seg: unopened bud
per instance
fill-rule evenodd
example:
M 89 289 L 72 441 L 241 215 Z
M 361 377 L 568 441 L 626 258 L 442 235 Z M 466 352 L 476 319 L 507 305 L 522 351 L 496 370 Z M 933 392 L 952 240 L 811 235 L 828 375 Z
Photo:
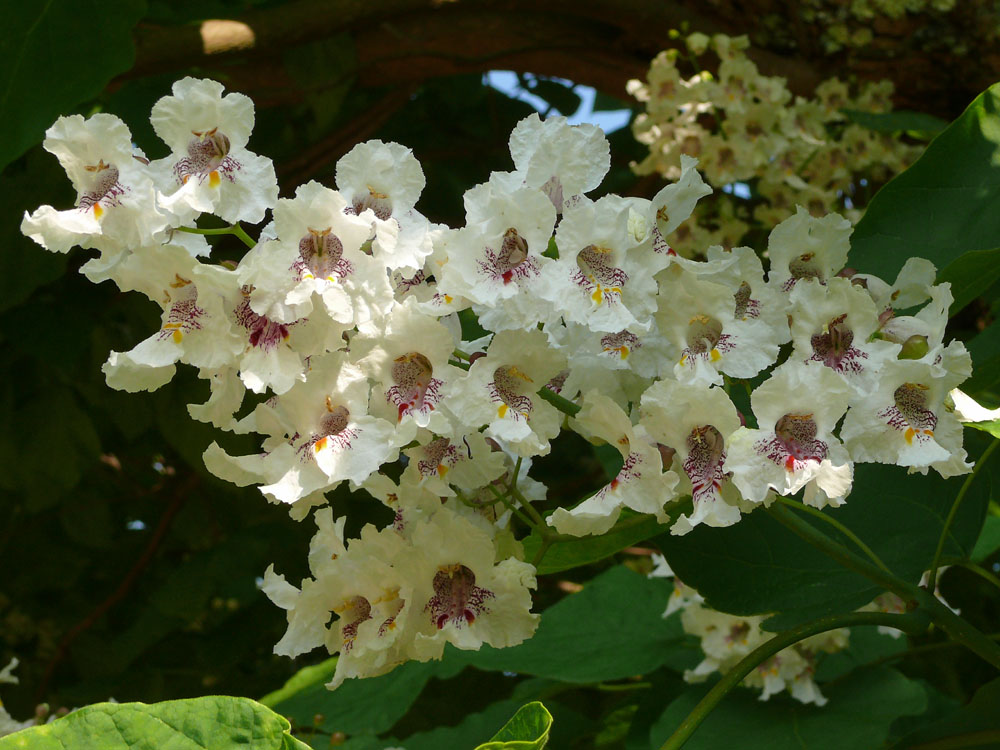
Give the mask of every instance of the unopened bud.
M 331 734 L 329 743 L 331 747 L 337 747 L 343 745 L 347 740 L 347 735 L 343 732 L 339 731 Z
M 486 356 L 485 352 L 480 351 L 472 353 L 469 357 L 470 366 L 479 359 Z
M 928 341 L 926 336 L 915 334 L 906 339 L 902 344 L 902 348 L 898 355 L 898 359 L 921 359 L 928 353 L 929 349 Z
M 850 278 L 857 274 L 857 270 L 853 268 L 849 267 L 845 267 L 836 274 L 837 277 Z

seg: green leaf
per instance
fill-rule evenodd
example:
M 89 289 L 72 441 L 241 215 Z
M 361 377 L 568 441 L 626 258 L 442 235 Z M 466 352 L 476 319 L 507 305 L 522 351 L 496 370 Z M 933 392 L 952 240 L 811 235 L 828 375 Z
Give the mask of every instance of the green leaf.
M 712 712 L 684 745 L 685 750 L 713 750 L 738 747 L 742 750 L 840 750 L 846 748 L 879 748 L 888 735 L 891 724 L 899 717 L 917 714 L 925 710 L 927 699 L 922 686 L 885 667 L 863 670 L 822 690 L 829 703 L 822 707 L 802 704 L 783 694 L 764 702 L 757 699 L 757 691 L 738 689 L 729 694 Z M 696 688 L 671 703 L 651 731 L 652 747 L 660 747 L 703 696 L 708 688 Z
M 851 121 L 874 131 L 888 133 L 911 132 L 926 136 L 932 136 L 944 130 L 948 125 L 947 121 L 929 114 L 908 110 L 898 110 L 882 113 L 874 113 L 855 110 L 843 109 L 843 113 Z
M 338 657 L 334 656 L 318 664 L 305 667 L 296 672 L 281 688 L 266 695 L 258 701 L 266 706 L 271 707 L 285 702 L 307 688 L 330 679 L 334 673 Z
M 552 724 L 552 716 L 541 702 L 535 701 L 521 707 L 514 715 L 489 741 L 478 746 L 476 750 L 540 750 L 546 746 Z
M 964 308 L 967 304 L 987 291 L 1000 275 L 1000 247 L 967 252 L 957 258 L 939 273 L 937 282 L 950 282 L 954 299 L 950 307 L 950 314 L 954 314 Z
M 483 669 L 530 674 L 575 683 L 582 683 L 621 679 L 655 670 L 686 647 L 684 633 L 677 618 L 662 619 L 673 586 L 663 579 L 650 579 L 622 566 L 616 566 L 589 582 L 581 592 L 570 595 L 544 612 L 538 629 L 531 639 L 516 647 L 500 649 L 485 646 L 479 651 L 460 651 L 449 648 L 446 659 L 455 659 Z
M 764 625 L 776 631 L 823 615 L 853 610 L 871 601 L 881 591 L 875 584 L 843 567 L 783 527 L 766 510 L 758 509 L 730 528 L 698 527 L 685 536 L 662 535 L 657 541 L 678 578 L 697 589 L 712 608 L 735 614 L 783 613 Z M 860 464 L 855 467 L 854 488 L 843 507 L 824 510 L 858 535 L 896 574 L 916 584 L 933 554 L 947 513 L 965 478 L 961 476 L 945 480 L 932 471 L 927 476 L 906 473 L 906 468 L 876 464 Z M 964 557 L 973 547 L 980 530 L 989 494 L 988 476 L 980 475 L 971 487 L 952 525 L 945 547 L 945 555 Z M 830 526 L 804 515 L 800 516 L 855 551 L 853 544 Z
M 1000 211 L 995 210 L 1000 200 L 1000 83 L 979 95 L 963 114 L 934 140 L 916 163 L 892 180 L 875 195 L 853 234 L 849 264 L 865 272 L 871 272 L 891 281 L 909 256 L 925 257 L 936 265 L 942 278 L 962 281 L 964 298 L 981 286 L 998 277 L 1000 269 L 993 252 L 980 252 L 955 264 L 964 254 L 976 251 L 992 251 L 1000 245 Z M 974 275 L 980 276 L 982 284 L 968 283 Z
M 1000 677 L 986 684 L 977 691 L 969 703 L 952 714 L 928 726 L 923 727 L 908 735 L 901 741 L 893 746 L 894 750 L 920 747 L 945 749 L 950 748 L 996 748 L 1000 743 L 1000 714 L 996 711 L 1000 703 Z
M 990 556 L 1000 548 L 1000 517 L 989 515 L 986 519 L 979 537 L 971 553 L 970 558 L 975 561 L 981 561 Z
M 275 697 L 289 689 L 289 685 L 266 698 L 275 711 L 291 718 L 299 726 L 313 726 L 314 717 L 320 715 L 324 718 L 317 728 L 329 733 L 342 732 L 348 735 L 364 733 L 380 733 L 389 730 L 410 708 L 432 676 L 448 677 L 463 668 L 464 664 L 431 662 L 425 663 L 409 662 L 380 677 L 347 680 L 332 692 L 324 685 L 333 674 L 336 660 L 330 659 L 310 669 L 308 676 L 301 679 L 302 687 L 286 697 Z
M 538 574 L 542 575 L 566 570 L 599 561 L 639 542 L 665 533 L 669 527 L 658 523 L 653 516 L 643 516 L 626 511 L 622 515 L 617 525 L 605 534 L 552 544 L 546 552 L 537 569 Z M 542 544 L 542 538 L 534 532 L 522 541 L 525 559 L 531 561 Z
M 864 668 L 867 663 L 904 652 L 909 648 L 908 640 L 903 634 L 898 637 L 879 632 L 877 627 L 864 626 L 851 628 L 847 649 L 822 656 L 818 664 L 815 676 L 817 681 L 823 682 L 839 678 L 858 668 Z
M 983 391 L 993 389 L 1000 380 L 1000 325 L 993 323 L 973 338 L 966 344 L 973 361 L 973 375 L 961 385 L 961 389 L 972 396 Z
M 0 111 L 5 113 L 0 126 L 0 170 L 42 138 L 44 131 L 59 115 L 96 96 L 113 77 L 131 67 L 134 56 L 131 31 L 146 9 L 144 0 L 118 0 L 111 9 L 93 4 L 83 5 L 75 0 L 47 0 L 43 2 L 16 3 L 9 5 L 4 13 L 4 22 L 0 28 L 0 56 L 4 61 L 0 74 Z
M 51 723 L 27 729 L 0 739 L 0 750 L 62 750 L 91 747 L 106 750 L 204 750 L 208 748 L 252 747 L 256 750 L 291 750 L 308 747 L 289 735 L 290 725 L 286 719 L 251 699 L 225 696 L 208 696 L 153 704 L 131 703 L 120 704 L 103 703 L 85 707 Z
M 1000 420 L 990 420 L 992 421 L 980 422 L 971 422 L 965 423 L 966 427 L 982 431 L 993 436 L 993 437 L 1000 438 Z

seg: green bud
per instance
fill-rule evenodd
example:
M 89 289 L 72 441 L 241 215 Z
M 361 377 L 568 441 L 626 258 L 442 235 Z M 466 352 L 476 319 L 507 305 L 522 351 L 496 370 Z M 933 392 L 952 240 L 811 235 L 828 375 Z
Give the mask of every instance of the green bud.
M 920 359 L 928 353 L 929 349 L 929 345 L 926 336 L 918 335 L 915 334 L 906 339 L 903 343 L 902 348 L 898 355 L 898 359 Z

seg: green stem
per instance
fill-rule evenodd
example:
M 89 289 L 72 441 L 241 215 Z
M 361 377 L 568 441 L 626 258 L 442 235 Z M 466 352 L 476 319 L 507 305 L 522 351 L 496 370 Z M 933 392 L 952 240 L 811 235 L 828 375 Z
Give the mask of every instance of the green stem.
M 209 229 L 205 229 L 194 227 L 179 227 L 175 228 L 177 231 L 208 236 L 229 235 L 233 235 L 240 239 L 247 247 L 252 249 L 257 243 L 246 233 L 238 222 L 228 227 Z
M 786 509 L 781 505 L 773 505 L 767 510 L 777 521 L 804 540 L 826 554 L 845 567 L 873 581 L 883 588 L 897 594 L 905 601 L 913 600 L 912 587 L 904 581 L 861 558 L 830 538 L 819 530 Z
M 512 503 L 508 497 L 495 488 L 492 484 L 488 484 L 487 486 L 497 499 L 501 502 L 524 522 L 530 527 L 536 529 L 543 538 L 546 532 L 544 525 L 539 526 L 538 523 L 524 513 Z
M 512 496 L 519 501 L 524 510 L 532 517 L 539 528 L 539 532 L 543 537 L 548 536 L 552 536 L 554 532 L 551 532 L 545 520 L 542 516 L 519 490 L 514 485 L 510 490 Z
M 517 492 L 517 481 L 521 469 L 523 458 L 519 455 L 516 460 L 511 479 L 508 485 L 508 493 L 512 496 L 518 497 L 520 499 Z
M 873 562 L 887 574 L 892 575 L 892 571 L 884 563 L 859 537 L 841 522 L 817 509 L 781 496 L 777 500 L 782 504 L 820 519 L 832 526 L 858 546 L 867 556 Z
M 936 584 L 937 572 L 945 543 L 951 526 L 959 508 L 975 478 L 990 456 L 1000 442 L 994 439 L 979 458 L 973 470 L 966 479 L 955 498 L 944 524 L 929 570 L 929 576 L 926 589 L 933 592 Z
M 549 536 L 543 536 L 542 541 L 531 563 L 533 567 L 537 569 L 549 548 L 552 546 L 554 540 Z
M 538 391 L 538 395 L 559 410 L 569 416 L 574 417 L 578 414 L 582 407 L 546 388 L 543 388 Z
M 923 609 L 926 615 L 956 641 L 963 643 L 969 649 L 1000 670 L 1000 647 L 962 618 L 956 615 L 927 590 L 909 583 L 891 574 L 886 573 L 868 561 L 856 555 L 780 505 L 772 505 L 768 510 L 773 517 L 803 539 L 852 571 L 856 572 L 901 597 L 905 602 L 914 603 Z
M 861 625 L 877 625 L 893 627 L 916 634 L 924 632 L 925 626 L 923 619 L 911 614 L 894 614 L 875 612 L 857 612 L 823 617 L 779 634 L 756 648 L 721 678 L 692 710 L 665 743 L 661 746 L 660 750 L 676 750 L 682 746 L 707 716 L 730 691 L 758 666 L 783 649 L 814 635 L 836 629 Z

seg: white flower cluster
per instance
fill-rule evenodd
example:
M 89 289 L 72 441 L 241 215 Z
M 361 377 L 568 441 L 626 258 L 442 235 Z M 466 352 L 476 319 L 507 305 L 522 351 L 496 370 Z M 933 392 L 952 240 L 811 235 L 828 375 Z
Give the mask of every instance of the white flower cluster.
M 726 674 L 755 649 L 773 638 L 775 634 L 760 628 L 767 616 L 738 616 L 717 611 L 707 606 L 698 592 L 678 579 L 662 557 L 654 555 L 655 567 L 650 577 L 674 578 L 674 588 L 663 616 L 668 617 L 679 610 L 683 631 L 698 638 L 705 657 L 694 669 L 684 671 L 684 680 L 690 683 L 703 682 L 714 673 Z M 827 702 L 814 680 L 818 656 L 822 653 L 833 653 L 848 647 L 850 631 L 844 627 L 809 637 L 779 651 L 760 664 L 743 679 L 742 685 L 761 690 L 759 699 L 764 701 L 786 689 L 793 698 L 803 703 L 821 706 Z
M 867 83 L 854 98 L 847 84 L 833 77 L 817 87 L 814 98 L 793 97 L 783 78 L 763 76 L 745 53 L 748 38 L 694 33 L 685 39 L 691 57 L 711 52 L 720 59 L 716 76 L 704 70 L 685 80 L 678 69 L 679 50 L 664 51 L 654 59 L 645 82 L 629 81 L 628 91 L 647 107 L 636 119 L 633 127 L 636 138 L 648 146 L 651 154 L 633 168 L 640 174 L 659 173 L 672 180 L 680 173 L 682 155 L 696 157 L 708 182 L 716 188 L 751 182 L 757 196 L 752 215 L 746 215 L 745 201 L 722 192 L 697 208 L 694 219 L 674 241 L 675 251 L 687 257 L 703 255 L 705 248 L 716 243 L 728 248 L 736 245 L 755 224 L 769 231 L 801 203 L 816 217 L 838 210 L 857 221 L 866 185 L 880 184 L 913 162 L 921 148 L 847 121 L 843 108 L 877 113 L 891 110 L 892 82 Z
M 334 680 L 382 673 L 405 660 L 438 658 L 447 642 L 464 649 L 515 644 L 530 636 L 539 618 L 530 611 L 536 569 L 524 560 L 510 521 L 515 513 L 545 534 L 596 535 L 613 527 L 623 507 L 669 521 L 678 535 L 698 525 L 729 526 L 757 505 L 804 490 L 804 501 L 818 508 L 843 504 L 851 489 L 854 461 L 877 461 L 950 475 L 968 470 L 959 425 L 944 396 L 970 373 L 970 359 L 961 343 L 943 343 L 950 293 L 928 262 L 910 261 L 892 285 L 870 276 L 841 277 L 852 227 L 837 215 L 815 218 L 802 209 L 775 228 L 769 240 L 769 274 L 751 248 L 708 247 L 705 262 L 682 259 L 670 247 L 677 229 L 710 190 L 685 154 L 676 180 L 651 199 L 588 196 L 609 169 L 609 146 L 599 128 L 532 116 L 517 124 L 509 140 L 515 168 L 465 192 L 466 224 L 458 230 L 432 224 L 414 208 L 425 183 L 419 163 L 406 147 L 377 141 L 359 144 L 336 165 L 336 190 L 311 181 L 280 200 L 270 161 L 245 150 L 254 117 L 249 100 L 212 82 L 184 79 L 153 108 L 153 125 L 173 150 L 168 158 L 149 164 L 134 150 L 126 126 L 109 114 L 59 119 L 44 144 L 60 158 L 78 190 L 78 206 L 62 212 L 47 206 L 24 218 L 23 231 L 51 250 L 65 251 L 75 244 L 101 251 L 83 272 L 145 294 L 163 307 L 161 327 L 128 352 L 112 352 L 104 368 L 110 386 L 152 391 L 172 378 L 177 361 L 196 366 L 212 391 L 207 403 L 188 406 L 192 416 L 227 431 L 260 435 L 259 453 L 233 457 L 215 443 L 204 454 L 209 471 L 241 486 L 252 485 L 301 520 L 343 481 L 383 502 L 396 516 L 387 528 L 366 527 L 352 540 L 329 508 L 318 509 L 309 560 L 312 576 L 296 587 L 269 569 L 263 590 L 288 613 L 289 629 L 275 650 L 292 656 L 322 645 L 341 654 Z M 579 504 L 543 516 L 532 505 L 547 495 L 528 472 L 566 425 L 591 440 L 616 447 L 623 463 L 617 477 Z M 235 268 L 199 260 L 210 248 L 191 223 L 203 212 L 231 221 L 261 221 L 268 209 L 274 218 Z M 470 309 L 490 334 L 463 342 L 457 313 Z M 750 415 L 739 414 L 728 393 L 757 378 Z M 691 511 L 670 514 L 672 501 L 691 496 Z M 262 398 L 243 406 L 248 389 Z

